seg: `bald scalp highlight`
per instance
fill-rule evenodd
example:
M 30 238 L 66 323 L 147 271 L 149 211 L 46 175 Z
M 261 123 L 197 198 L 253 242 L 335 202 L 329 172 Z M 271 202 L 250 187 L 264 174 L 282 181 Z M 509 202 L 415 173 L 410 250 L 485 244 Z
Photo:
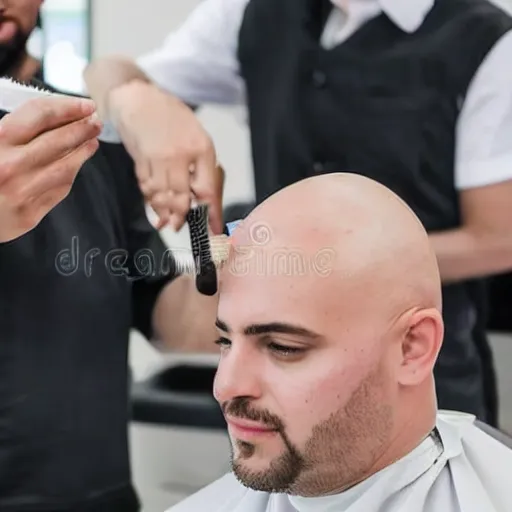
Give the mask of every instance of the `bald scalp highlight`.
M 240 223 L 232 237 L 232 258 L 237 258 L 237 248 L 243 248 L 246 253 L 258 244 L 254 239 L 255 226 L 265 226 L 271 236 L 264 246 L 258 246 L 258 250 L 269 253 L 286 248 L 297 251 L 309 262 L 318 252 L 329 248 L 335 256 L 325 286 L 341 287 L 368 306 L 388 309 L 392 318 L 411 307 L 442 308 L 441 284 L 436 257 L 429 242 L 428 235 L 418 218 L 401 198 L 384 186 L 368 178 L 353 173 L 333 173 L 306 179 L 280 190 L 257 207 Z

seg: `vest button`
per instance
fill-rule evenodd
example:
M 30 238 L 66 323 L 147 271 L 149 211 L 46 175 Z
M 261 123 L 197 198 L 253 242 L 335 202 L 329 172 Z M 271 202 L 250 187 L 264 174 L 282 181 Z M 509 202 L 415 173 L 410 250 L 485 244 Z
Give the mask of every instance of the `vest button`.
M 325 167 L 323 163 L 321 162 L 315 162 L 313 165 L 313 171 L 318 174 L 324 173 L 325 169 Z
M 325 73 L 319 70 L 315 70 L 312 74 L 312 79 L 313 85 L 317 88 L 321 88 L 325 86 L 327 81 L 327 77 Z

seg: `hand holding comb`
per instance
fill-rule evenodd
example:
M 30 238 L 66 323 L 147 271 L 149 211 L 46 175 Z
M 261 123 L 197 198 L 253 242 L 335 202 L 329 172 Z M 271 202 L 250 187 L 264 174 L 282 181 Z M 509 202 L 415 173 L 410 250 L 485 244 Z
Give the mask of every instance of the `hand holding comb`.
M 227 259 L 229 246 L 226 235 L 220 235 L 210 239 L 208 231 L 208 208 L 205 204 L 192 207 L 187 216 L 189 227 L 193 257 L 193 269 L 185 268 L 187 272 L 193 271 L 196 275 L 196 285 L 199 292 L 205 295 L 214 295 L 217 291 L 217 278 L 216 265 L 220 264 Z M 21 83 L 9 78 L 0 78 L 0 110 L 10 113 L 19 108 L 29 101 L 49 97 L 65 97 L 65 94 L 56 93 L 41 86 L 38 87 Z M 114 127 L 108 123 L 104 123 L 98 139 L 104 142 L 113 143 L 122 143 Z
M 9 78 L 0 78 L 0 110 L 10 113 L 19 108 L 29 101 L 49 97 L 66 97 L 66 95 L 53 92 L 40 86 L 38 87 L 31 85 L 21 83 Z M 101 141 L 109 143 L 121 143 L 121 139 L 112 125 L 104 122 L 101 133 L 97 138 Z

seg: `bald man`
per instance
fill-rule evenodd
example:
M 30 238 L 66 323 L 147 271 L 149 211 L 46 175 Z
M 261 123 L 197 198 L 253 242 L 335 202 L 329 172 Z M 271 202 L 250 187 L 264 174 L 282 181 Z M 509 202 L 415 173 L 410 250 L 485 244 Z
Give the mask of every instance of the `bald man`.
M 422 225 L 404 202 L 386 188 L 358 175 L 334 174 L 303 180 L 273 195 L 234 230 L 229 261 L 222 271 L 218 312 L 221 354 L 213 391 L 227 419 L 232 446 L 232 472 L 169 510 L 173 512 L 486 512 L 511 512 L 512 508 L 512 451 L 477 428 L 471 415 L 437 411 L 433 367 L 442 344 L 441 287 L 436 258 Z M 313 209 L 296 207 L 303 204 L 316 205 Z

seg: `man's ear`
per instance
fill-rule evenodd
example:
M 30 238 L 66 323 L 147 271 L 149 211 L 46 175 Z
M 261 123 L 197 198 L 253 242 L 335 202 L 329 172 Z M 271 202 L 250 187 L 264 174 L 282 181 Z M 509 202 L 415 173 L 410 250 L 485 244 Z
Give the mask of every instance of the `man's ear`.
M 402 341 L 402 360 L 398 377 L 399 383 L 404 386 L 413 386 L 419 384 L 432 374 L 442 344 L 444 333 L 444 326 L 441 314 L 437 309 L 424 309 L 413 312 L 409 317 L 405 334 Z

